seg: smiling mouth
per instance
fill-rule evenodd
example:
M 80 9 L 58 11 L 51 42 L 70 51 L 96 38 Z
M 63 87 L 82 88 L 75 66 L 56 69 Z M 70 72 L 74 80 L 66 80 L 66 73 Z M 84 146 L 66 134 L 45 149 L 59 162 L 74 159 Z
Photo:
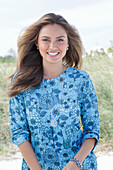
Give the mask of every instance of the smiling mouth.
M 56 56 L 60 53 L 59 52 L 55 53 L 51 53 L 47 52 L 48 55 L 52 56 Z

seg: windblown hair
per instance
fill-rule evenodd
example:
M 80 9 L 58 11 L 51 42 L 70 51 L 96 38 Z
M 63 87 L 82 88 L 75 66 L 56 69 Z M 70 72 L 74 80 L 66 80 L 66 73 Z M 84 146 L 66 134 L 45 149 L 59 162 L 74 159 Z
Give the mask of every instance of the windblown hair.
M 13 74 L 8 78 L 12 79 L 14 75 L 14 81 L 10 84 L 9 93 L 8 92 L 9 97 L 13 97 L 19 94 L 21 91 L 26 90 L 26 91 L 30 89 L 32 87 L 36 88 L 35 87 L 39 86 L 43 78 L 43 72 L 42 57 L 39 51 L 36 46 L 36 45 L 41 28 L 46 25 L 51 24 L 57 24 L 61 26 L 65 29 L 68 38 L 69 48 L 66 54 L 63 59 L 63 63 L 64 65 L 76 68 L 81 68 L 82 58 L 83 47 L 82 44 L 79 34 L 76 28 L 70 25 L 61 15 L 57 15 L 53 13 L 48 13 L 40 18 L 39 20 L 27 28 L 22 35 L 19 36 L 18 41 L 18 54 L 17 67 L 14 74 Z

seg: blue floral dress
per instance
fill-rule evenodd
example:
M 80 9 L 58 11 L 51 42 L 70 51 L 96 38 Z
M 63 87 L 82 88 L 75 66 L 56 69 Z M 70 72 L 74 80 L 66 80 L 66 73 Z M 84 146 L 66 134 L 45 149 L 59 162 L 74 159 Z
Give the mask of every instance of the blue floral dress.
M 57 77 L 52 79 L 43 79 L 39 87 L 31 89 L 27 91 L 23 91 L 18 95 L 9 99 L 9 119 L 12 138 L 12 142 L 18 146 L 24 142 L 29 140 L 33 148 L 37 158 L 43 170 L 62 170 L 65 165 L 69 162 L 70 158 L 74 157 L 80 149 L 82 142 L 88 138 L 96 138 L 96 142 L 95 146 L 97 145 L 99 138 L 100 131 L 99 124 L 100 123 L 97 103 L 97 99 L 93 85 L 91 80 L 88 74 L 81 70 L 69 67 L 68 67 L 64 73 Z M 95 154 L 93 149 L 84 161 L 83 164 L 83 170 L 97 170 L 97 162 Z M 28 170 L 30 169 L 23 158 L 22 166 L 22 170 Z M 51 122 L 54 118 L 57 122 L 57 126 L 52 126 Z M 82 121 L 82 127 L 80 126 Z

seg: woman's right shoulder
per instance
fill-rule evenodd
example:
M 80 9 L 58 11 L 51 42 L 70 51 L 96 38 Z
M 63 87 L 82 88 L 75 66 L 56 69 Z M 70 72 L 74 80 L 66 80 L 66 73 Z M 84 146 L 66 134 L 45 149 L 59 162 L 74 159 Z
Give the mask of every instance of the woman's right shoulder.
M 16 71 L 13 75 L 11 83 L 12 82 L 13 83 L 15 79 L 19 72 L 20 71 Z
M 13 74 L 12 78 L 11 83 L 12 86 L 14 82 L 16 78 L 16 77 L 19 73 L 19 71 L 17 71 Z M 17 95 L 13 97 L 17 97 L 25 95 L 25 90 L 22 91 Z

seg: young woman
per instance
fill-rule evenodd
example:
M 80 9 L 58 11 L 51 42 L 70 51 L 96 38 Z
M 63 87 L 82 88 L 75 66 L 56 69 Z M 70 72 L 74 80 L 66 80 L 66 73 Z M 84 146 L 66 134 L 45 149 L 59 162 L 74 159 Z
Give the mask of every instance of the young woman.
M 22 169 L 25 170 L 69 170 L 77 170 L 81 169 L 86 170 L 97 170 L 97 161 L 94 153 L 94 149 L 98 142 L 100 130 L 99 125 L 99 117 L 96 94 L 91 80 L 88 74 L 80 69 L 82 61 L 82 43 L 76 28 L 72 27 L 62 16 L 49 13 L 40 18 L 37 22 L 27 28 L 23 34 L 19 37 L 18 44 L 18 57 L 17 68 L 14 74 L 10 77 L 12 81 L 9 93 L 9 119 L 12 138 L 12 142 L 18 146 L 23 156 Z

